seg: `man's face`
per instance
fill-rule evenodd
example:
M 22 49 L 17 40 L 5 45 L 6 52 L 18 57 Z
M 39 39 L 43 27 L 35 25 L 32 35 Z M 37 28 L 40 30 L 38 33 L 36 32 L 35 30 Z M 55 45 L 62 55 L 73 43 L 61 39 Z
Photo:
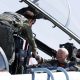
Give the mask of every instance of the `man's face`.
M 28 22 L 30 27 L 32 27 L 32 26 L 36 21 L 36 19 L 29 19 Z
M 63 52 L 65 51 L 59 50 L 56 55 L 57 60 L 61 63 L 62 63 L 67 59 L 67 55 Z

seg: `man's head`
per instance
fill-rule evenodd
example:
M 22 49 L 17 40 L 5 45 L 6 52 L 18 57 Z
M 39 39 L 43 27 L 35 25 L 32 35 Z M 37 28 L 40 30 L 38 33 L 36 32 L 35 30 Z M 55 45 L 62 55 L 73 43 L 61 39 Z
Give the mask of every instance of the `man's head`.
M 32 27 L 33 23 L 34 24 L 36 20 L 37 11 L 36 13 L 35 9 L 29 6 L 30 7 L 26 7 L 21 9 L 15 12 L 22 15 L 26 18 L 28 19 L 29 26 Z
M 60 63 L 66 62 L 64 61 L 67 60 L 69 54 L 68 50 L 64 48 L 61 48 L 57 51 L 56 58 Z

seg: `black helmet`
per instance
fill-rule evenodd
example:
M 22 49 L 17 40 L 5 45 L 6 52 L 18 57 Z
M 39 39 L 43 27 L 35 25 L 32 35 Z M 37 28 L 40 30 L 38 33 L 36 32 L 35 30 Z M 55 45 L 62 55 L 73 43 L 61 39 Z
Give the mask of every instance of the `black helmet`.
M 18 13 L 29 19 L 39 19 L 43 17 L 41 13 L 36 9 L 30 6 L 26 7 L 25 7 L 15 12 Z M 25 11 L 26 12 L 29 11 L 33 12 L 34 16 L 28 14 L 24 15 Z

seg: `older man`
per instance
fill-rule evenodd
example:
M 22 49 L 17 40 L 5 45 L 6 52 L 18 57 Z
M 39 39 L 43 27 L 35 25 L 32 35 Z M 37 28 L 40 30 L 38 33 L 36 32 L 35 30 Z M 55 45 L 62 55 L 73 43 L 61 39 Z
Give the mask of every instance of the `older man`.
M 64 63 L 68 61 L 68 59 L 67 61 L 69 53 L 67 49 L 63 48 L 61 48 L 57 51 L 56 58 L 59 63 Z
M 47 67 L 54 67 L 52 68 L 62 67 L 66 69 L 66 70 L 70 70 L 75 71 L 79 70 L 79 68 L 73 61 L 69 61 L 68 58 L 69 53 L 67 49 L 65 48 L 59 48 L 56 54 L 56 59 L 47 60 L 43 60 L 42 66 Z
M 51 64 L 51 66 L 60 67 L 66 68 L 67 67 L 69 62 L 68 59 L 69 52 L 68 51 L 66 48 L 59 48 L 56 54 L 56 59 L 55 60 L 51 60 L 47 62 Z

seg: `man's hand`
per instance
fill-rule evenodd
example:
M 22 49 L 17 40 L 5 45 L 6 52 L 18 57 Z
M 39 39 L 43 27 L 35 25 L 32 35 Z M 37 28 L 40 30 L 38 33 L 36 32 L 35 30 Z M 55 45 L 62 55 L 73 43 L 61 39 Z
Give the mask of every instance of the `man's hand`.
M 33 57 L 37 60 L 39 64 L 43 62 L 43 58 L 38 55 L 38 52 L 34 53 L 32 53 L 32 57 Z

